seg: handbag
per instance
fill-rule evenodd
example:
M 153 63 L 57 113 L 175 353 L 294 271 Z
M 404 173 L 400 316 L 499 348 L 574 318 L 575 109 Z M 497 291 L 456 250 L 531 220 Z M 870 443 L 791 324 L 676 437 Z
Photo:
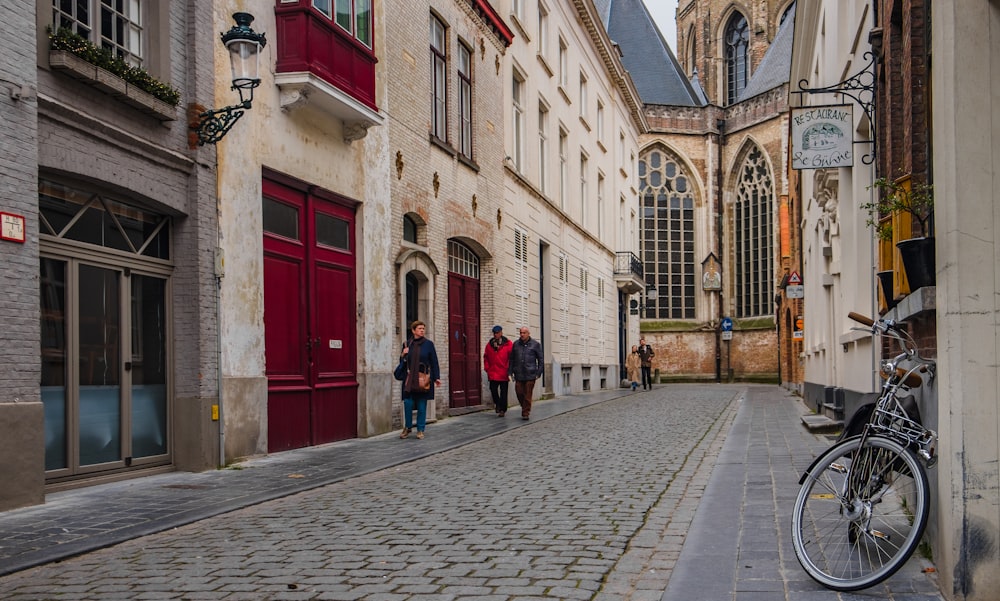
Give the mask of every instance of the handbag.
M 419 366 L 418 373 L 417 390 L 425 392 L 431 390 L 431 375 L 430 377 L 429 367 L 422 363 Z
M 394 378 L 398 381 L 403 381 L 406 377 L 406 367 L 405 362 L 401 360 L 398 364 L 393 373 Z

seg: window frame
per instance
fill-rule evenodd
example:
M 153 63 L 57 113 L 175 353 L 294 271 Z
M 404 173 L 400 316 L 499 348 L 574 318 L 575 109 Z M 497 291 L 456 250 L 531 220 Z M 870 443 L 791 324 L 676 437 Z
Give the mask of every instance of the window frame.
M 474 52 L 470 46 L 459 40 L 457 47 L 457 54 L 456 67 L 458 82 L 458 124 L 459 128 L 458 141 L 458 152 L 469 159 L 473 159 L 473 62 Z
M 436 14 L 430 14 L 430 41 L 429 45 L 431 73 L 431 135 L 436 138 L 446 143 L 448 142 L 448 74 L 447 35 L 448 29 L 444 22 Z

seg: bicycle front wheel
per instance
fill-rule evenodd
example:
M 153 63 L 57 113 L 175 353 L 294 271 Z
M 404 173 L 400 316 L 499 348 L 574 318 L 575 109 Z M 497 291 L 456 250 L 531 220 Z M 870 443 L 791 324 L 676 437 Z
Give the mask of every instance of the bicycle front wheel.
M 792 515 L 792 540 L 797 559 L 810 577 L 831 590 L 850 591 L 868 588 L 890 577 L 909 559 L 919 542 L 927 523 L 928 513 L 928 484 L 923 466 L 911 451 L 891 439 L 874 436 L 866 439 L 862 448 L 860 438 L 848 439 L 832 447 L 817 459 L 804 475 Z

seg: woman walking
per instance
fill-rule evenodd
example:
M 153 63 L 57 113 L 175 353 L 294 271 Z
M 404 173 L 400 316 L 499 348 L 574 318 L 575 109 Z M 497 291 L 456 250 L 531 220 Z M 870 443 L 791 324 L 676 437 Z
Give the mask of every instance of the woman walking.
M 631 352 L 627 358 L 625 364 L 628 379 L 631 383 L 631 388 L 634 392 L 637 388 L 640 375 L 641 359 L 639 355 L 637 346 L 633 344 Z
M 441 385 L 438 359 L 434 343 L 425 337 L 426 324 L 419 319 L 410 324 L 412 339 L 403 347 L 396 371 L 396 377 L 402 381 L 403 399 L 404 427 L 399 438 L 407 438 L 413 429 L 412 412 L 415 406 L 417 412 L 417 439 L 423 439 L 426 425 L 426 414 L 427 402 L 434 399 L 435 386 Z

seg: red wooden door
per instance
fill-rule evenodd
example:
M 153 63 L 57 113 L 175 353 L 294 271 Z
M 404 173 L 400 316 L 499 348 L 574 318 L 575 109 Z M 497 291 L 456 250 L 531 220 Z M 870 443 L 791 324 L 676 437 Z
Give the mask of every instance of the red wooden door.
M 357 392 L 356 361 L 353 210 L 312 194 L 268 180 L 264 180 L 264 310 L 266 374 L 268 381 L 268 448 L 270 452 L 303 447 L 357 436 Z
M 479 337 L 480 289 L 478 280 L 451 272 L 449 276 L 448 286 L 449 294 L 449 373 L 450 407 L 456 409 L 481 405 L 481 392 L 480 355 L 481 351 Z

